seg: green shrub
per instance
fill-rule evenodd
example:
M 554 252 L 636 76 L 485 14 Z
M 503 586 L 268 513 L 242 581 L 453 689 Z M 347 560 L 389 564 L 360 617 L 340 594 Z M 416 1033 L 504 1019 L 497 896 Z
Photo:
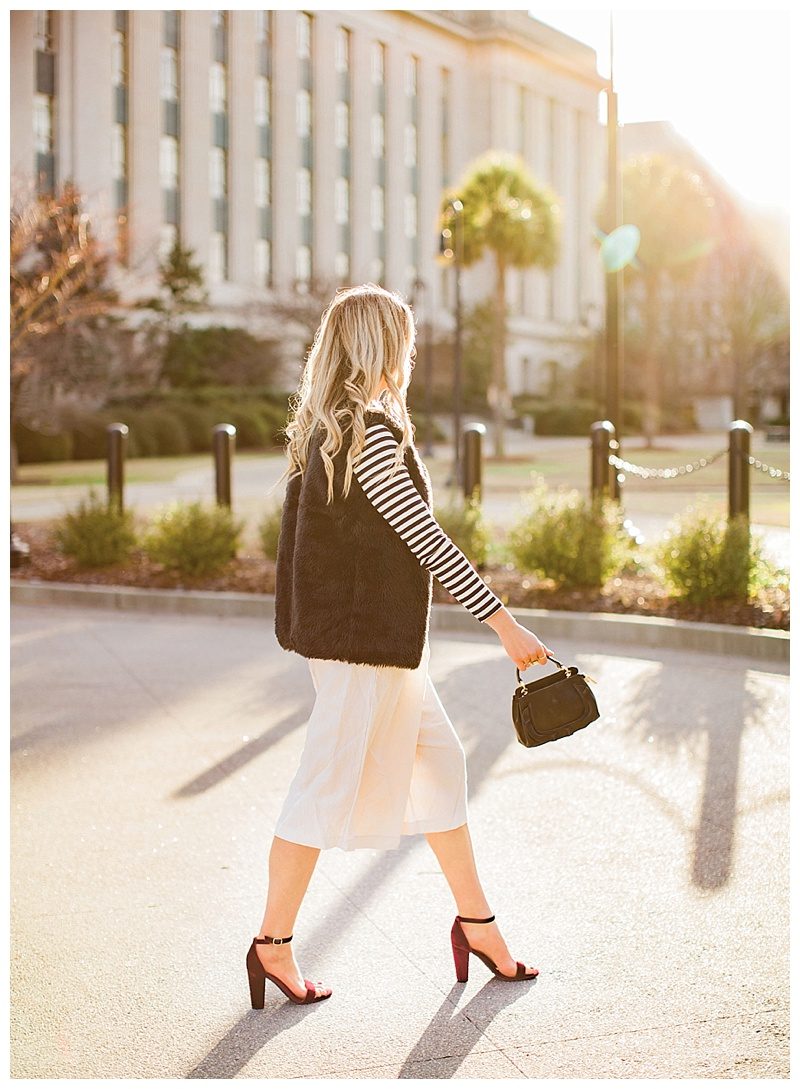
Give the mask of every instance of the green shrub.
M 751 532 L 747 519 L 743 516 L 731 520 L 703 508 L 690 508 L 671 523 L 664 537 L 654 547 L 654 557 L 672 591 L 687 602 L 698 603 L 720 599 L 747 599 L 759 586 L 767 584 L 775 572 L 764 556 L 762 540 Z
M 186 401 L 172 399 L 164 403 L 168 406 L 170 412 L 180 419 L 186 432 L 189 446 L 189 451 L 193 453 L 211 453 L 213 446 L 213 427 L 218 422 L 216 413 L 207 407 Z
M 256 405 L 245 405 L 240 403 L 230 406 L 227 413 L 227 419 L 220 422 L 230 422 L 236 429 L 236 449 L 260 448 L 266 446 L 270 441 L 270 434 L 271 430 L 265 419 L 260 407 Z
M 436 510 L 436 518 L 444 531 L 462 551 L 474 565 L 480 567 L 487 562 L 490 540 L 490 531 L 484 519 L 480 502 L 471 498 L 453 502 Z
M 72 411 L 65 418 L 65 424 L 69 429 L 72 440 L 72 455 L 75 460 L 89 460 L 104 459 L 107 455 L 107 425 L 113 422 L 125 422 L 106 411 Z
M 246 330 L 238 327 L 212 326 L 201 328 L 191 328 L 186 326 L 172 333 L 166 346 L 163 367 L 163 375 L 173 387 L 192 388 L 205 385 L 213 381 L 226 385 L 247 387 L 268 384 L 283 364 L 278 341 L 255 337 Z
M 161 457 L 185 455 L 190 452 L 190 443 L 187 429 L 180 416 L 170 409 L 160 407 L 154 408 L 145 411 L 139 421 L 139 426 L 147 429 L 154 438 L 156 455 Z
M 71 432 L 67 429 L 55 434 L 48 434 L 35 431 L 19 423 L 15 423 L 13 431 L 14 440 L 16 444 L 18 461 L 22 464 L 71 460 L 73 456 L 73 440 Z
M 507 544 L 508 553 L 518 570 L 554 580 L 558 585 L 568 587 L 599 587 L 630 560 L 632 548 L 631 540 L 623 526 L 623 516 L 618 504 L 610 500 L 588 500 L 575 490 L 550 492 L 540 483 L 526 498 L 528 508 L 510 529 Z
M 282 515 L 282 504 L 278 503 L 266 511 L 258 527 L 263 552 L 269 559 L 276 560 Z
M 81 500 L 76 510 L 66 514 L 56 523 L 53 533 L 57 545 L 61 552 L 75 559 L 79 567 L 102 567 L 125 561 L 136 543 L 136 535 L 132 512 L 128 510 L 120 511 L 117 503 L 107 504 L 90 488 L 88 499 Z
M 189 503 L 178 501 L 170 504 L 156 515 L 142 541 L 142 546 L 151 559 L 190 577 L 211 574 L 219 570 L 235 557 L 244 523 L 234 518 L 229 507 L 216 505 L 206 508 L 199 500 Z

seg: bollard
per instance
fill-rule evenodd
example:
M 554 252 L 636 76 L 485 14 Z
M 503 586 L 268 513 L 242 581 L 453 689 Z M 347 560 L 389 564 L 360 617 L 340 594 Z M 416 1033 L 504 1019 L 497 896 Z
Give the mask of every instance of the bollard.
M 482 496 L 482 478 L 483 456 L 482 449 L 483 437 L 486 432 L 486 427 L 480 423 L 473 423 L 465 427 L 463 434 L 464 442 L 463 475 L 464 496 L 468 499 L 474 495 L 480 504 Z
M 619 484 L 617 478 L 617 472 L 609 463 L 608 458 L 612 450 L 612 444 L 615 440 L 615 427 L 608 419 L 592 423 L 590 431 L 590 460 L 591 472 L 590 479 L 591 483 L 590 488 L 592 499 L 607 495 L 619 499 Z
M 216 500 L 218 505 L 223 505 L 231 507 L 231 473 L 235 442 L 236 430 L 234 426 L 229 424 L 217 424 L 213 430 L 213 450 L 215 469 Z
M 124 467 L 128 428 L 124 423 L 114 422 L 107 426 L 107 477 L 108 507 L 115 503 L 121 512 L 124 508 Z
M 731 423 L 729 430 L 729 450 L 728 454 L 729 470 L 729 520 L 743 514 L 749 521 L 750 505 L 750 465 L 748 459 L 750 455 L 750 442 L 753 428 L 747 421 L 736 420 Z

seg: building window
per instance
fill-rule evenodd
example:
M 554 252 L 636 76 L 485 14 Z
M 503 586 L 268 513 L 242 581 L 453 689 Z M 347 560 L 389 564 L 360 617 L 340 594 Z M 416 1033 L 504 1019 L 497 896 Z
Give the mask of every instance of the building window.
M 298 58 L 310 58 L 311 52 L 311 18 L 306 12 L 299 12 L 297 20 L 297 54 Z
M 309 246 L 305 245 L 301 245 L 297 247 L 296 256 L 296 277 L 298 282 L 307 285 L 311 277 L 311 251 Z
M 450 182 L 450 153 L 449 130 L 450 100 L 450 71 L 444 67 L 441 71 L 441 124 L 440 145 L 441 167 L 441 183 L 443 188 L 448 187 Z
M 39 10 L 35 12 L 34 41 L 34 49 L 44 52 L 49 52 L 53 50 L 53 45 L 52 12 Z
M 384 118 L 382 113 L 375 113 L 372 115 L 371 130 L 372 154 L 374 158 L 381 159 L 384 155 L 385 145 Z
M 372 228 L 377 231 L 382 231 L 384 228 L 384 188 L 374 184 L 371 191 L 371 220 Z
M 260 157 L 255 163 L 255 191 L 256 205 L 259 207 L 267 207 L 271 202 L 269 161 Z
M 309 215 L 311 211 L 311 174 L 308 168 L 302 167 L 297 170 L 297 211 L 298 215 L 305 216 Z
M 225 113 L 227 108 L 226 69 L 224 64 L 213 62 L 210 68 L 209 97 L 210 109 L 212 113 Z
M 309 90 L 302 88 L 297 91 L 296 108 L 296 114 L 297 134 L 301 137 L 306 137 L 310 135 L 311 129 L 311 96 Z
M 257 239 L 255 243 L 255 275 L 256 281 L 259 286 L 266 287 L 270 285 L 271 275 L 271 245 L 269 241 L 265 239 Z
M 340 283 L 346 283 L 350 277 L 350 258 L 348 253 L 342 251 L 338 251 L 335 256 L 334 268 L 336 277 Z
M 159 263 L 164 264 L 168 259 L 178 237 L 177 228 L 175 225 L 168 223 L 163 223 L 159 230 L 159 234 L 158 255 Z
M 176 49 L 164 46 L 161 51 L 161 64 L 160 68 L 161 80 L 161 99 L 174 102 L 178 100 L 179 94 L 178 71 L 178 58 Z
M 173 137 L 162 135 L 160 141 L 160 181 L 162 189 L 169 189 L 173 190 L 178 188 L 179 168 L 178 141 Z
M 46 154 L 52 150 L 53 134 L 53 121 L 50 96 L 37 93 L 34 97 L 34 150 Z
M 115 85 L 125 85 L 127 73 L 126 54 L 125 34 L 119 30 L 115 30 L 112 37 L 111 57 L 112 67 L 112 83 Z
M 373 42 L 371 53 L 371 70 L 372 82 L 376 84 L 382 84 L 384 81 L 385 59 L 384 54 L 386 50 L 382 42 Z
M 212 283 L 219 283 L 226 279 L 227 274 L 226 261 L 226 235 L 221 232 L 214 232 L 210 235 L 209 244 L 209 255 L 208 268 L 209 278 Z
M 257 76 L 255 83 L 255 121 L 256 125 L 270 125 L 270 105 L 269 82 L 264 76 Z
M 256 38 L 259 43 L 268 41 L 270 37 L 270 19 L 271 11 L 258 10 L 256 13 Z
M 405 69 L 405 93 L 410 96 L 416 95 L 417 91 L 417 58 L 410 56 L 406 58 Z
M 349 182 L 347 178 L 340 177 L 335 180 L 335 188 L 334 192 L 335 200 L 335 222 L 338 224 L 347 224 L 349 221 Z
M 174 228 L 179 236 L 180 214 L 180 146 L 179 142 L 180 128 L 180 13 L 176 11 L 163 11 L 162 42 L 160 57 L 160 88 L 162 125 L 161 129 L 159 169 L 164 223 Z
M 349 41 L 350 31 L 340 25 L 337 29 L 335 41 L 335 70 L 340 73 L 348 71 L 349 65 L 349 54 L 350 50 Z
M 416 237 L 417 231 L 417 199 L 414 193 L 405 195 L 404 202 L 404 228 L 406 237 L 411 238 Z
M 126 265 L 128 258 L 128 177 L 129 157 L 128 134 L 128 74 L 129 68 L 128 45 L 128 12 L 118 10 L 114 15 L 114 25 L 111 46 L 112 84 L 112 169 L 114 180 L 114 205 L 117 223 L 116 241 L 118 261 Z
M 226 155 L 224 149 L 213 147 L 209 149 L 209 178 L 210 196 L 214 199 L 223 198 L 226 194 Z
M 335 146 L 340 149 L 349 146 L 349 106 L 347 102 L 343 101 L 339 101 L 335 104 L 334 121 L 334 132 Z
M 416 125 L 412 123 L 406 123 L 404 130 L 404 159 L 406 167 L 412 167 L 417 165 L 417 132 Z

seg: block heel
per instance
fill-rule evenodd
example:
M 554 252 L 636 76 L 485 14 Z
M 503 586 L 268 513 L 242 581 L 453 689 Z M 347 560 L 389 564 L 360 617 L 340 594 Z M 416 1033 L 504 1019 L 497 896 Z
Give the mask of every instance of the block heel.
M 495 915 L 485 919 L 468 918 L 456 915 L 451 931 L 451 943 L 456 973 L 457 982 L 461 983 L 468 982 L 469 954 L 472 953 L 483 961 L 499 980 L 512 981 L 536 978 L 538 974 L 538 968 L 528 972 L 524 963 L 517 961 L 516 975 L 510 976 L 499 971 L 494 961 L 486 954 L 476 949 L 472 948 L 461 925 L 462 922 L 473 923 L 489 923 L 494 921 Z
M 293 934 L 285 938 L 275 938 L 268 936 L 254 938 L 246 956 L 246 964 L 252 1009 L 260 1010 L 264 1008 L 265 990 L 265 981 L 269 978 L 294 1004 L 308 1004 L 329 998 L 333 992 L 327 987 L 322 993 L 317 994 L 317 987 L 313 981 L 304 978 L 306 992 L 304 996 L 297 996 L 284 980 L 266 970 L 262 964 L 256 949 L 257 944 L 284 944 L 291 941 Z

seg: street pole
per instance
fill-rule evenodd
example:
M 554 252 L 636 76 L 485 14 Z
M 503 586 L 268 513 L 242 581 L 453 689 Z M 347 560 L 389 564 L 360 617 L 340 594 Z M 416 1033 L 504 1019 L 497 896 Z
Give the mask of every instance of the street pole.
M 432 337 L 431 318 L 427 305 L 421 309 L 425 318 L 425 323 L 419 355 L 422 359 L 425 391 L 425 408 L 426 418 L 425 441 L 423 452 L 426 457 L 433 456 L 433 414 L 432 391 L 432 360 L 431 341 Z M 413 285 L 414 308 L 416 310 L 420 296 L 424 297 L 427 303 L 427 284 L 420 278 L 415 278 Z
M 622 433 L 623 361 L 623 269 L 606 273 L 606 327 L 605 331 L 606 367 L 606 417 L 614 426 L 618 442 Z M 613 12 L 610 25 L 611 47 L 611 64 L 610 77 L 606 88 L 607 106 L 607 182 L 609 233 L 622 224 L 623 210 L 622 189 L 619 172 L 618 123 L 618 109 L 617 94 L 613 87 Z

